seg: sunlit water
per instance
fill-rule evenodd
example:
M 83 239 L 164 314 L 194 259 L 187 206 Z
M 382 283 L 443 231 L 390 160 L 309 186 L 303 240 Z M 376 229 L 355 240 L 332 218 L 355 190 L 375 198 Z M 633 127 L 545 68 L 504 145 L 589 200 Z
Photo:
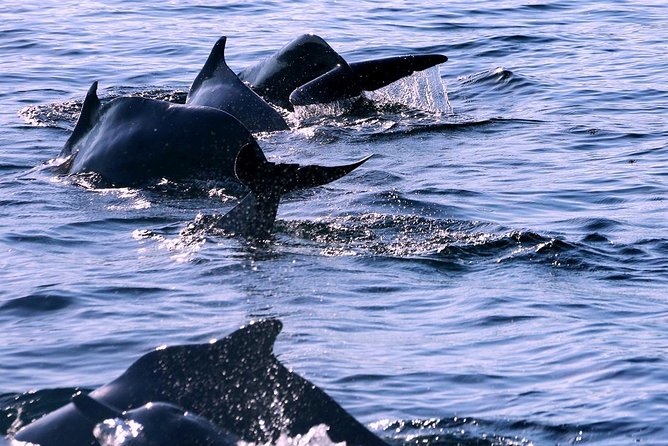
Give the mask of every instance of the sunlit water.
M 133 2 L 8 1 L 0 9 L 0 148 L 0 415 L 2 431 L 11 433 L 26 422 L 67 402 L 76 387 L 90 389 L 113 379 L 142 354 L 159 345 L 201 342 L 224 336 L 250 319 L 273 315 L 285 323 L 276 347 L 280 360 L 327 391 L 351 413 L 388 441 L 413 445 L 668 444 L 668 87 L 668 8 L 663 2 L 603 1 L 365 2 Z M 237 71 L 305 32 L 318 33 L 350 61 L 414 53 L 443 53 L 450 58 L 439 70 L 372 96 L 375 101 L 287 115 L 293 130 L 259 137 L 261 145 L 272 159 L 306 163 L 338 164 L 376 153 L 363 167 L 333 184 L 287 196 L 281 205 L 275 238 L 266 245 L 251 245 L 206 231 L 206 220 L 232 207 L 239 192 L 217 183 L 160 184 L 144 189 L 93 189 L 87 178 L 63 179 L 44 166 L 56 157 L 74 124 L 85 90 L 98 79 L 103 100 L 130 93 L 180 102 L 216 39 L 228 35 L 228 63 Z M 447 88 L 447 97 L 430 89 L 438 75 Z

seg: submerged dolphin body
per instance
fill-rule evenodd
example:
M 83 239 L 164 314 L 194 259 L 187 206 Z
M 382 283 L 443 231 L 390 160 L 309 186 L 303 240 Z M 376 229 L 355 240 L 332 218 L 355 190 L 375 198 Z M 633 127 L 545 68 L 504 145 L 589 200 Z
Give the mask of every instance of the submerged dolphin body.
M 173 445 L 194 446 L 235 446 L 238 441 L 238 437 L 219 428 L 209 421 L 172 404 L 157 402 L 150 402 L 141 407 L 127 411 L 122 411 L 79 392 L 72 398 L 72 402 L 78 411 L 95 424 L 93 434 L 100 444 L 118 446 L 169 446 Z
M 215 44 L 205 64 L 192 84 L 186 99 L 186 104 L 208 106 L 228 112 L 240 121 L 250 132 L 260 132 L 285 130 L 289 128 L 282 116 L 270 105 L 242 82 L 226 63 L 224 54 L 226 37 L 222 36 Z
M 241 71 L 238 76 L 261 96 L 269 101 L 290 110 L 294 106 L 326 103 L 359 95 L 364 91 L 374 91 L 411 74 L 417 71 L 421 71 L 447 61 L 447 57 L 439 54 L 413 55 L 370 60 L 349 64 L 320 37 L 316 35 L 307 34 L 299 37 L 267 58 Z
M 90 393 L 90 397 L 106 405 L 125 410 L 139 407 L 151 401 L 160 401 L 175 405 L 198 414 L 246 441 L 263 442 L 275 440 L 282 432 L 292 436 L 305 433 L 313 426 L 326 423 L 330 428 L 328 434 L 334 442 L 346 441 L 349 446 L 387 446 L 387 444 L 357 421 L 321 389 L 283 366 L 273 354 L 273 344 L 283 325 L 277 320 L 271 319 L 252 323 L 213 343 L 168 347 L 145 354 L 129 367 L 121 376 Z M 93 430 L 95 423 L 80 412 L 72 402 L 22 428 L 16 435 L 16 439 L 46 446 L 78 446 L 94 444 Z

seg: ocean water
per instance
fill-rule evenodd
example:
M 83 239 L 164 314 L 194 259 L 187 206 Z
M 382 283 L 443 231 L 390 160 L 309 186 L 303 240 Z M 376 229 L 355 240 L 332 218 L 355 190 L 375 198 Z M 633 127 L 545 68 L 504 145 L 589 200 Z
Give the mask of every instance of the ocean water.
M 393 445 L 591 445 L 668 444 L 668 5 L 657 1 L 350 1 L 146 2 L 101 0 L 97 2 L 4 0 L 0 14 L 0 430 L 10 435 L 28 421 L 65 403 L 76 388 L 91 389 L 117 377 L 138 357 L 159 345 L 197 343 L 222 337 L 253 318 L 278 317 L 285 324 L 275 348 L 282 362 L 326 391 L 352 414 Z M 276 234 L 268 244 L 255 245 L 209 233 L 198 226 L 201 217 L 227 211 L 236 201 L 234 194 L 216 183 L 163 184 L 143 189 L 93 189 L 84 179 L 62 178 L 47 168 L 69 136 L 88 85 L 99 79 L 102 99 L 131 94 L 181 101 L 217 38 L 228 35 L 227 62 L 236 71 L 271 53 L 299 35 L 311 32 L 323 37 L 350 62 L 411 53 L 442 53 L 450 58 L 444 65 L 377 94 L 373 105 L 298 111 L 288 116 L 292 130 L 257 136 L 270 159 L 335 165 L 375 154 L 364 166 L 334 184 L 286 196 L 279 209 Z

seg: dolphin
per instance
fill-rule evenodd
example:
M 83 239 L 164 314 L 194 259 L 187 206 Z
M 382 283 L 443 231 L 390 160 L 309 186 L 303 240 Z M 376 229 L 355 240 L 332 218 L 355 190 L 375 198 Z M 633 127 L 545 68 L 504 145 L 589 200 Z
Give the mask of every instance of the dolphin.
M 237 436 L 219 428 L 209 421 L 172 404 L 159 402 L 150 402 L 141 407 L 127 411 L 121 411 L 80 392 L 71 399 L 75 408 L 87 418 L 96 424 L 93 430 L 93 435 L 102 446 L 167 446 L 171 445 L 196 446 L 236 446 L 238 440 Z
M 346 62 L 322 37 L 312 34 L 305 34 L 298 37 L 270 56 L 244 69 L 238 73 L 239 78 L 248 84 L 256 92 L 268 101 L 286 109 L 292 110 L 292 105 L 288 99 L 292 91 L 329 71 L 339 64 Z
M 448 61 L 446 56 L 438 54 L 412 55 L 370 60 L 349 64 L 318 35 L 307 34 L 299 37 L 270 56 L 238 73 L 239 78 L 245 82 L 261 96 L 273 103 L 290 110 L 295 106 L 329 102 L 348 98 L 360 94 L 364 91 L 374 91 L 411 74 Z M 297 92 L 300 87 L 309 92 Z M 317 80 L 316 85 L 308 84 Z
M 247 128 L 230 114 L 210 107 L 178 104 L 138 97 L 119 97 L 105 104 L 101 103 L 97 95 L 98 82 L 94 82 L 87 92 L 79 118 L 71 135 L 65 143 L 60 155 L 64 160 L 59 169 L 68 174 L 91 172 L 98 174 L 103 183 L 118 187 L 127 186 L 139 186 L 162 178 L 177 181 L 189 178 L 224 179 L 236 180 L 235 163 L 242 146 L 251 146 L 254 153 L 262 153 L 261 149 Z M 308 169 L 299 171 L 298 178 L 304 178 L 303 172 L 308 171 L 308 180 L 301 183 L 295 179 L 284 179 L 278 180 L 292 185 L 286 191 L 323 184 L 334 180 L 331 169 L 308 165 Z M 276 177 L 272 176 L 264 184 L 265 188 Z M 267 163 L 263 154 L 257 158 Z M 273 169 L 277 174 L 281 169 Z M 273 166 L 281 165 L 268 163 Z
M 243 83 L 226 64 L 224 52 L 227 38 L 223 36 L 215 44 L 205 64 L 191 85 L 186 100 L 186 104 L 193 105 L 208 106 L 228 112 L 240 121 L 248 129 L 252 132 L 265 132 L 285 130 L 289 128 L 283 117 L 269 104 L 261 97 Z
M 59 156 L 66 159 L 60 169 L 70 174 L 93 172 L 100 176 L 103 182 L 115 186 L 137 186 L 162 178 L 178 181 L 189 177 L 222 178 L 234 178 L 234 161 L 239 150 L 243 145 L 256 143 L 253 136 L 236 118 L 224 112 L 208 107 L 189 106 L 151 99 L 136 97 L 119 97 L 103 105 L 97 97 L 98 82 L 94 82 L 87 92 L 79 118 L 71 135 L 66 142 Z
M 344 441 L 350 446 L 388 446 L 386 442 L 371 432 L 317 386 L 286 368 L 273 354 L 273 346 L 283 324 L 277 319 L 267 319 L 250 323 L 220 340 L 204 344 L 174 346 L 157 349 L 140 357 L 119 377 L 91 392 L 89 397 L 103 404 L 121 410 L 128 410 L 158 401 L 178 406 L 213 422 L 219 429 L 230 432 L 245 441 L 261 442 L 274 441 L 283 433 L 294 436 L 306 433 L 313 426 L 326 423 L 330 428 L 328 434 L 334 442 Z M 95 422 L 86 416 L 71 402 L 64 406 L 34 421 L 17 432 L 16 440 L 47 446 L 79 446 L 96 444 L 93 434 Z

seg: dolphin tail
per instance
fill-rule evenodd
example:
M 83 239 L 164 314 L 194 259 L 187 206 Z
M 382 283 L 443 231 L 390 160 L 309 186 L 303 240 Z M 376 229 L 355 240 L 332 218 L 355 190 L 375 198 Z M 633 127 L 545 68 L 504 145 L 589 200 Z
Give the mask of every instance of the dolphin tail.
M 93 127 L 94 122 L 101 107 L 101 103 L 97 95 L 98 81 L 94 81 L 89 88 L 83 103 L 82 109 L 74 129 L 72 133 L 66 142 L 63 148 L 60 156 L 63 157 L 67 156 L 71 154 L 71 150 L 74 144 Z
M 94 423 L 99 423 L 106 419 L 120 418 L 123 417 L 122 411 L 92 398 L 88 395 L 79 392 L 72 397 L 72 402 L 78 411 L 90 421 Z
M 411 55 L 351 63 L 350 68 L 355 76 L 359 87 L 365 91 L 374 91 L 411 74 L 418 71 L 422 71 L 447 61 L 448 59 L 445 55 L 433 54 L 427 55 Z
M 325 166 L 311 165 L 301 166 L 297 164 L 272 163 L 268 161 L 257 144 L 247 144 L 240 149 L 235 162 L 235 174 L 240 181 L 251 189 L 255 195 L 262 196 L 281 195 L 293 191 L 323 185 L 340 178 L 365 163 L 372 155 L 366 157 L 354 163 L 336 166 Z
M 348 64 L 343 61 L 326 73 L 294 90 L 290 96 L 290 102 L 295 106 L 299 106 L 328 103 L 361 95 L 363 91 L 373 91 L 388 85 L 417 71 L 421 71 L 447 61 L 447 57 L 443 55 L 432 54 L 430 55 L 411 55 L 366 61 Z
M 267 160 L 257 143 L 251 143 L 243 146 L 237 155 L 235 162 L 235 174 L 240 181 L 252 190 L 232 209 L 215 223 L 215 227 L 227 233 L 254 239 L 266 239 L 272 231 L 280 199 L 283 194 L 296 190 L 326 184 L 347 174 L 367 161 L 369 157 L 352 164 L 328 167 L 315 165 L 303 166 L 292 164 L 273 163 Z

